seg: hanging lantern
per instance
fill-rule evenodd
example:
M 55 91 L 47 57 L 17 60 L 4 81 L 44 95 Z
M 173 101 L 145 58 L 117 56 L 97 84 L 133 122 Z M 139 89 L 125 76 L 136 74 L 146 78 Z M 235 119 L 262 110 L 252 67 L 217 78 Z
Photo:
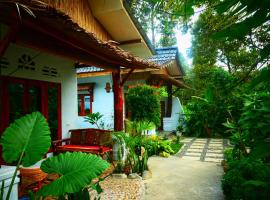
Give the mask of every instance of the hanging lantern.
M 107 82 L 104 89 L 105 89 L 107 93 L 109 93 L 111 89 L 110 83 L 108 82 Z

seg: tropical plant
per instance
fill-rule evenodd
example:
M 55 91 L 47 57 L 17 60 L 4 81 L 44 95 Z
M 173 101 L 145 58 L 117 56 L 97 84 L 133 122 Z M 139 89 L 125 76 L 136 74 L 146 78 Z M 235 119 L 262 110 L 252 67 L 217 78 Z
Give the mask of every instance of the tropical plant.
M 129 89 L 126 99 L 128 108 L 131 112 L 131 120 L 134 121 L 142 122 L 144 121 L 148 122 L 152 122 L 157 126 L 159 126 L 160 122 L 160 98 L 159 93 L 157 89 L 147 85 L 142 85 Z
M 80 192 L 82 190 L 88 185 L 90 185 L 91 181 L 95 178 L 99 176 L 103 171 L 109 167 L 108 163 L 100 157 L 95 155 L 79 152 L 69 153 L 69 152 L 46 159 L 41 165 L 41 170 L 49 174 L 54 173 L 58 174 L 60 177 L 47 185 L 45 185 L 38 191 L 37 196 L 58 196 Z
M 13 184 L 20 165 L 28 167 L 41 160 L 48 151 L 51 144 L 50 131 L 47 121 L 41 113 L 37 112 L 33 112 L 16 120 L 5 130 L 1 138 L 1 143 L 3 151 L 3 159 L 8 163 L 17 162 L 16 170 L 14 172 L 8 191 L 6 199 L 9 200 Z M 47 173 L 57 173 L 60 177 L 48 185 L 41 188 L 37 195 L 39 196 L 54 195 L 69 195 L 71 200 L 74 197 L 88 197 L 84 187 L 90 184 L 91 180 L 96 177 L 108 167 L 108 163 L 95 155 L 80 153 L 66 153 L 48 159 L 42 162 L 41 167 L 42 170 Z M 93 188 L 98 190 L 98 186 L 94 185 L 89 185 Z M 35 198 L 34 194 L 30 195 Z
M 103 129 L 104 127 L 104 123 L 105 122 L 101 121 L 101 119 L 103 116 L 101 113 L 97 112 L 95 113 L 89 113 L 85 118 L 84 116 L 85 122 L 89 122 L 91 125 L 95 125 L 98 129 Z
M 7 195 L 6 199 L 9 200 L 13 184 L 18 170 L 20 165 L 23 165 L 24 167 L 28 167 L 34 164 L 43 158 L 43 157 L 48 151 L 51 144 L 50 131 L 48 124 L 46 120 L 42 114 L 38 112 L 34 112 L 31 114 L 29 114 L 18 119 L 7 128 L 4 132 L 1 138 L 2 152 L 3 158 L 5 162 L 10 163 L 17 162 L 16 169 L 14 172 Z
M 126 129 L 128 133 L 132 136 L 145 135 L 145 132 L 151 130 L 152 130 L 156 127 L 154 123 L 149 121 L 131 121 L 127 120 L 126 123 Z

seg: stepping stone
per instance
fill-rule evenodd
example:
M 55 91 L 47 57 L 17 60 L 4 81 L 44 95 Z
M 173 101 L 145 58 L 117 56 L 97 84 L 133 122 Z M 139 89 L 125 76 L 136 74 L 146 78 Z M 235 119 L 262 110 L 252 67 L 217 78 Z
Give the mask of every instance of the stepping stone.
M 193 142 L 192 145 L 201 145 L 203 146 L 207 143 L 199 143 Z
M 219 144 L 223 145 L 223 142 L 216 142 L 212 141 L 208 144 Z
M 223 154 L 211 153 L 206 153 L 206 157 L 210 157 L 219 158 L 223 158 Z
M 212 147 L 223 147 L 223 145 L 219 144 L 210 144 L 207 146 Z
M 206 157 L 204 161 L 209 162 L 213 162 L 222 164 L 221 163 L 221 162 L 223 159 L 212 158 L 208 158 Z
M 182 159 L 193 160 L 199 161 L 200 159 L 200 157 L 187 156 L 183 156 Z
M 209 149 L 208 148 L 207 153 L 219 153 L 223 154 L 223 150 L 219 149 Z
M 187 152 L 202 152 L 204 150 L 202 149 L 188 149 Z
M 205 145 L 191 145 L 190 148 L 204 148 Z
M 196 156 L 200 157 L 201 155 L 201 153 L 194 152 L 190 153 L 192 152 L 186 152 L 185 156 Z
M 192 148 L 187 149 L 190 150 L 198 150 L 203 151 L 204 148 L 200 147 L 201 148 L 196 148 L 192 147 Z
M 218 145 L 220 146 L 213 146 L 209 145 L 208 148 L 209 149 L 223 149 L 223 146 Z
M 206 139 L 197 139 L 194 141 L 202 142 L 206 142 L 208 140 Z

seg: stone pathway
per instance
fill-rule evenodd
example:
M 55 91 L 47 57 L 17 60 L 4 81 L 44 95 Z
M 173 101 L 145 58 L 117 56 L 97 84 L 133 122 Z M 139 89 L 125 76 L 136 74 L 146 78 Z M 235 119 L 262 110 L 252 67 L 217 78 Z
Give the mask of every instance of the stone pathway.
M 185 157 L 190 157 L 190 159 L 204 161 L 209 162 L 220 163 L 223 158 L 223 152 L 226 145 L 227 147 L 227 140 L 225 139 L 215 139 L 195 138 L 186 138 L 181 141 L 185 144 L 184 145 L 182 149 L 178 154 L 178 156 L 182 158 Z
M 186 138 L 182 141 L 184 145 L 179 153 L 173 156 L 166 158 L 155 156 L 149 158 L 148 164 L 153 176 L 151 179 L 145 181 L 146 187 L 146 191 L 145 200 L 165 200 L 169 199 L 176 200 L 223 200 L 224 198 L 221 186 L 221 178 L 223 174 L 223 170 L 219 162 L 223 159 L 223 150 L 227 143 L 227 141 L 222 139 L 216 139 Z

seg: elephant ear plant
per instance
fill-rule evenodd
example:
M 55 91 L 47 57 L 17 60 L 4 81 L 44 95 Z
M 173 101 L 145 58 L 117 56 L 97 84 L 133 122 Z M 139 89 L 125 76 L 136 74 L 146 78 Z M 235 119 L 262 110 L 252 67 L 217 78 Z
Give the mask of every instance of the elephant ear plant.
M 18 162 L 7 194 L 6 200 L 9 200 L 13 184 L 20 165 L 27 167 L 32 165 L 41 160 L 48 151 L 51 144 L 50 132 L 48 124 L 46 120 L 42 114 L 38 112 L 31 113 L 18 119 L 5 130 L 1 138 L 1 144 L 3 148 L 3 159 L 8 163 Z M 94 155 L 77 152 L 75 153 L 65 153 L 48 159 L 42 162 L 41 167 L 42 170 L 47 173 L 55 173 L 59 175 L 59 178 L 47 185 L 41 188 L 36 195 L 37 197 L 52 195 L 61 197 L 65 196 L 80 195 L 88 194 L 88 190 L 85 190 L 86 186 L 90 184 L 92 179 L 97 177 L 110 165 L 105 161 L 95 155 Z M 92 189 L 95 185 L 91 185 Z
M 7 195 L 6 199 L 9 200 L 13 184 L 18 170 L 20 165 L 22 165 L 25 167 L 31 166 L 43 158 L 44 154 L 48 151 L 51 144 L 50 132 L 48 124 L 45 118 L 41 113 L 37 112 L 33 112 L 32 114 L 29 114 L 18 119 L 7 128 L 4 132 L 1 138 L 1 143 L 3 150 L 3 158 L 5 162 L 10 163 L 17 162 L 16 169 L 14 172 L 10 186 Z
M 92 180 L 100 175 L 103 171 L 109 167 L 108 163 L 99 157 L 95 155 L 79 152 L 69 153 L 70 152 L 56 156 L 49 158 L 41 163 L 41 170 L 49 174 L 55 173 L 61 176 L 49 184 L 44 186 L 38 191 L 37 195 L 40 196 L 45 196 L 45 197 L 50 195 L 55 196 L 59 196 L 73 194 L 82 191 L 86 186 L 90 184 Z

